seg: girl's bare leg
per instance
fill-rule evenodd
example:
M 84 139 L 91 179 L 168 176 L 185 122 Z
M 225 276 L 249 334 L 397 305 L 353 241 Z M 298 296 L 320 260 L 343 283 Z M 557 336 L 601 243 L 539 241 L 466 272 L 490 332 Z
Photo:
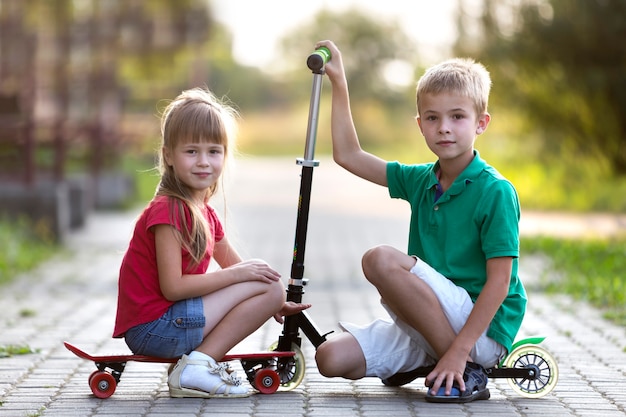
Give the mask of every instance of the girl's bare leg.
M 281 309 L 285 301 L 285 290 L 281 282 L 274 282 L 270 284 L 259 282 L 247 282 L 234 285 L 203 297 L 206 324 L 204 330 L 204 339 L 196 350 L 206 354 L 219 361 L 229 350 L 260 327 L 277 312 Z

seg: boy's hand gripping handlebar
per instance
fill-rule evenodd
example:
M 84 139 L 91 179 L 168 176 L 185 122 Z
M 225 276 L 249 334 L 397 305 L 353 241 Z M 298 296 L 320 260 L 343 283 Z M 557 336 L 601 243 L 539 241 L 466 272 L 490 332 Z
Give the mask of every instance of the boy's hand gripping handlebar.
M 320 163 L 314 160 L 315 142 L 316 140 L 322 80 L 324 72 L 324 67 L 331 58 L 330 50 L 326 47 L 322 46 L 309 55 L 307 59 L 307 65 L 313 74 L 313 82 L 309 112 L 304 159 L 297 159 L 297 164 L 305 166 L 316 166 Z
M 322 46 L 314 51 L 307 59 L 307 64 L 308 68 L 314 72 L 318 72 L 322 70 L 325 65 L 331 58 L 331 53 L 327 47 Z

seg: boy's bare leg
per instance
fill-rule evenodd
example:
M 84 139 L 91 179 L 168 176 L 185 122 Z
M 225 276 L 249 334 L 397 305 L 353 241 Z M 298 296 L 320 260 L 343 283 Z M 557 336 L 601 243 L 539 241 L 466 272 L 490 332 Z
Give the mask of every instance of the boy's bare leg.
M 416 262 L 414 258 L 403 253 L 392 247 L 382 245 L 369 250 L 363 257 L 363 270 L 366 277 L 377 289 L 386 305 L 402 320 L 422 334 L 432 347 L 440 359 L 452 344 L 456 335 L 449 323 L 436 296 L 430 287 L 410 271 Z
M 386 305 L 402 320 L 420 332 L 431 345 L 440 358 L 447 351 L 456 336 L 446 317 L 436 296 L 430 286 L 409 271 L 415 264 L 415 259 L 389 246 L 380 246 L 367 251 L 363 258 L 363 269 L 367 278 L 378 290 Z M 366 362 L 359 344 L 350 333 L 345 332 L 331 338 L 318 347 L 316 354 L 316 361 L 321 374 L 328 377 L 343 377 L 349 379 L 359 379 L 365 376 Z
M 327 377 L 342 377 L 353 380 L 363 378 L 366 372 L 366 362 L 361 348 L 354 336 L 346 331 L 331 338 L 320 345 L 317 350 L 315 357 L 319 371 L 323 375 Z

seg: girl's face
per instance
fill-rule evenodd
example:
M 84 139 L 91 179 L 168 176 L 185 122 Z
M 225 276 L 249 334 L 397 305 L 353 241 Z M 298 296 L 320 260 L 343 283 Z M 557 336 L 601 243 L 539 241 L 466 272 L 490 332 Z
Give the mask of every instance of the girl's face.
M 425 138 L 427 144 L 431 151 L 437 155 L 441 161 L 450 160 L 473 159 L 473 149 L 476 136 L 483 133 L 489 123 L 490 117 L 487 113 L 478 116 L 471 99 L 453 93 L 440 93 L 438 94 L 425 94 L 420 102 L 420 116 L 417 120 L 421 131 Z
M 163 150 L 164 157 L 167 165 L 171 166 L 177 178 L 191 189 L 194 193 L 194 197 L 199 202 L 203 202 L 207 191 L 210 187 L 216 184 L 223 170 L 225 158 L 225 150 L 223 145 L 209 142 L 199 142 L 197 143 L 181 141 L 171 150 L 165 147 Z

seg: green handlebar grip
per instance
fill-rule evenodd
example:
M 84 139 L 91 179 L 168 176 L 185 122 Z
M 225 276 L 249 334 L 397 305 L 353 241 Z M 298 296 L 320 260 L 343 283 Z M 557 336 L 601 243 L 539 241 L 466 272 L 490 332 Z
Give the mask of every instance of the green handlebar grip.
M 313 71 L 318 71 L 322 69 L 327 62 L 331 59 L 331 55 L 329 49 L 323 46 L 314 51 L 307 59 L 307 67 Z

